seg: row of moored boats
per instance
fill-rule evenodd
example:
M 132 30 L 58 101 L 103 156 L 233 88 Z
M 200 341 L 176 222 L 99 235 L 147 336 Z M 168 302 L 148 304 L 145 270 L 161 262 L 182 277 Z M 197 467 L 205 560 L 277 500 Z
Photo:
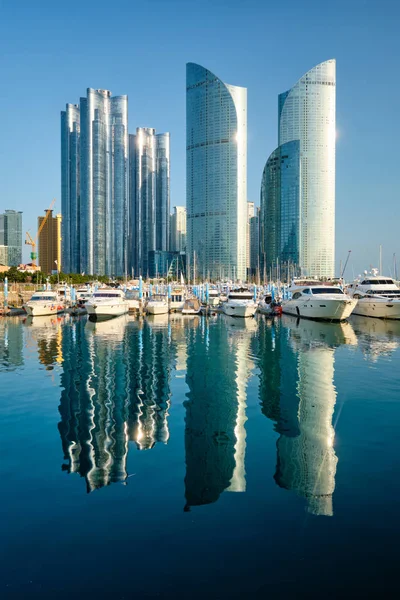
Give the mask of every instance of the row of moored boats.
M 392 278 L 385 277 L 372 273 L 346 286 L 325 282 L 321 282 L 311 279 L 295 279 L 281 296 L 279 288 L 260 296 L 258 292 L 245 287 L 207 289 L 207 298 L 205 304 L 190 290 L 184 287 L 170 291 L 168 295 L 109 287 L 100 287 L 93 290 L 87 287 L 74 290 L 74 301 L 71 300 L 70 288 L 62 286 L 55 290 L 44 290 L 36 292 L 24 307 L 29 316 L 42 316 L 65 312 L 78 315 L 87 313 L 93 319 L 117 316 L 131 312 L 141 311 L 156 315 L 176 311 L 189 315 L 199 314 L 205 310 L 219 310 L 228 316 L 244 318 L 254 316 L 256 312 L 272 316 L 285 313 L 300 317 L 332 321 L 341 321 L 347 319 L 351 314 L 388 319 L 400 319 L 400 289 Z

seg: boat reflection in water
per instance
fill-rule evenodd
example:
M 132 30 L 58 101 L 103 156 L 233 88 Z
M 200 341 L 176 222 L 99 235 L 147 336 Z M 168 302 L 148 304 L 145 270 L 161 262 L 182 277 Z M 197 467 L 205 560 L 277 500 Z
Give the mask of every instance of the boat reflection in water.
M 246 485 L 245 475 L 246 421 L 246 392 L 247 382 L 254 364 L 249 357 L 249 348 L 256 324 L 252 320 L 235 321 L 229 317 L 222 317 L 213 322 L 202 320 L 199 328 L 188 331 L 187 367 L 186 380 L 189 390 L 185 404 L 186 411 L 185 442 L 186 464 L 185 489 L 186 504 L 185 510 L 217 501 L 223 491 L 245 491 Z
M 128 444 L 131 439 L 139 449 L 152 448 L 157 441 L 167 442 L 169 435 L 167 422 L 170 399 L 170 353 L 167 329 L 152 330 L 147 323 L 133 321 L 125 315 L 108 321 L 95 322 L 75 321 L 68 327 L 64 328 L 63 347 L 64 360 L 61 381 L 63 388 L 59 410 L 61 417 L 59 426 L 65 461 L 63 469 L 70 473 L 79 473 L 86 480 L 88 492 L 116 482 L 126 482 L 128 476 L 127 467 Z
M 62 342 L 63 330 L 63 325 L 67 320 L 69 316 L 63 314 L 34 317 L 28 317 L 23 321 L 26 328 L 27 346 L 32 347 L 36 342 L 40 363 L 47 367 L 46 369 L 51 370 L 55 364 L 61 365 L 63 360 Z
M 334 384 L 334 360 L 335 348 L 342 344 L 357 345 L 357 339 L 350 324 L 346 323 L 337 324 L 300 320 L 284 317 L 280 329 L 279 341 L 275 348 L 280 357 L 276 356 L 272 385 L 279 390 L 279 407 L 277 396 L 268 408 L 269 413 L 276 422 L 276 428 L 280 435 L 277 444 L 277 465 L 274 479 L 279 486 L 294 491 L 307 500 L 308 510 L 311 514 L 333 516 L 332 496 L 334 491 L 337 459 L 334 449 L 334 431 L 332 421 L 336 399 L 336 390 Z M 261 399 L 268 393 L 268 388 L 264 387 L 268 377 L 261 377 Z
M 355 315 L 351 317 L 351 322 L 358 339 L 359 346 L 366 359 L 376 363 L 380 357 L 387 357 L 394 353 L 399 348 L 400 342 L 400 321 L 396 320 L 386 320 Z
M 23 353 L 24 343 L 23 330 L 20 319 L 17 317 L 9 317 L 5 318 L 0 318 L 0 371 L 11 371 L 19 367 L 24 365 L 24 360 Z

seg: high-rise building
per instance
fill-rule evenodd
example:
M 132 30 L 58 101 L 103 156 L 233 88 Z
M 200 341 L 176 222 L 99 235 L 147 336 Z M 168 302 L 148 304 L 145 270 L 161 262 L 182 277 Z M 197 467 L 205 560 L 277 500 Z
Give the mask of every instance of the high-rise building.
M 254 215 L 250 219 L 249 227 L 250 233 L 250 274 L 253 277 L 260 273 L 259 248 L 259 241 L 260 209 L 261 208 L 257 207 Z
M 187 154 L 187 250 L 191 276 L 218 278 L 246 279 L 247 158 L 247 89 L 227 84 L 199 64 L 188 63 L 187 68 L 186 118 Z
M 8 267 L 8 246 L 3 245 L 5 244 L 0 244 L 0 267 Z
M 264 270 L 273 275 L 277 264 L 286 266 L 289 271 L 317 277 L 334 277 L 335 231 L 335 187 L 336 67 L 335 60 L 329 60 L 318 65 L 306 73 L 292 89 L 280 95 L 278 104 L 279 130 L 278 148 L 270 155 L 263 173 L 261 189 L 261 256 Z
M 174 211 L 170 217 L 170 251 L 186 252 L 186 224 L 187 218 L 186 211 L 186 207 L 180 206 L 175 206 Z
M 247 275 L 249 275 L 251 266 L 251 259 L 250 255 L 251 251 L 251 240 L 250 223 L 251 219 L 255 214 L 255 206 L 254 202 L 249 202 L 248 200 L 247 205 L 247 210 L 246 233 L 246 265 Z
M 80 267 L 80 145 L 80 111 L 78 105 L 66 104 L 66 110 L 61 112 L 61 192 L 62 226 L 62 253 L 63 267 L 66 273 L 80 273 Z
M 152 128 L 137 128 L 136 135 L 129 135 L 130 183 L 130 238 L 129 242 L 130 252 L 130 270 L 133 270 L 135 275 L 147 276 L 149 272 L 149 253 L 156 251 L 167 252 L 169 237 L 170 183 L 170 152 L 169 133 L 159 134 Z
M 67 105 L 66 111 L 61 113 L 62 133 L 62 210 L 64 226 L 63 233 L 63 252 L 66 270 L 80 270 L 87 273 L 120 276 L 126 273 L 128 248 L 128 96 L 112 97 L 111 91 L 88 89 L 86 98 L 81 98 L 79 110 L 76 105 Z
M 50 213 L 40 234 L 38 239 L 39 261 L 40 268 L 43 273 L 50 274 L 54 271 L 61 271 L 63 267 L 62 263 L 61 250 L 62 218 L 60 214 L 53 217 L 52 214 L 53 211 L 49 211 Z M 38 219 L 38 230 L 46 217 L 40 216 Z
M 8 260 L 8 266 L 17 266 L 22 263 L 22 212 L 13 210 L 5 210 L 5 212 L 0 215 L 0 246 L 8 247 L 6 251 L 4 248 L 2 260 Z

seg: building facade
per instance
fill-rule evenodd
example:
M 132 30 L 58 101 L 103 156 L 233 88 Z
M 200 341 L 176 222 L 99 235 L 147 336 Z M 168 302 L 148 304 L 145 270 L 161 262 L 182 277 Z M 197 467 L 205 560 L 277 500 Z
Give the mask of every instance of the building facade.
M 0 216 L 0 246 L 4 247 L 2 254 L 2 261 L 7 260 L 8 264 L 7 266 L 17 266 L 22 263 L 22 211 L 6 210 Z
M 190 276 L 217 279 L 246 279 L 247 157 L 247 89 L 226 84 L 212 73 L 200 65 L 189 63 L 187 69 L 186 117 L 187 153 L 187 248 Z
M 260 259 L 259 255 L 260 241 L 260 209 L 261 208 L 257 207 L 254 215 L 250 219 L 249 227 L 250 231 L 250 247 L 249 251 L 250 255 L 250 276 L 254 278 L 255 276 L 260 277 Z
M 150 274 L 149 252 L 168 252 L 169 240 L 170 182 L 170 143 L 169 133 L 159 134 L 152 128 L 137 128 L 135 135 L 129 135 L 130 185 L 129 195 L 130 221 L 129 255 L 130 269 L 136 276 L 141 275 L 146 276 Z
M 61 112 L 61 196 L 62 224 L 62 255 L 64 268 L 66 273 L 80 273 L 80 267 L 80 111 L 78 105 L 66 104 L 66 110 Z
M 249 202 L 248 200 L 247 205 L 247 210 L 246 233 L 246 263 L 247 275 L 251 274 L 250 273 L 251 263 L 251 242 L 250 221 L 254 217 L 255 213 L 255 206 L 254 202 Z
M 278 147 L 269 157 L 263 173 L 261 189 L 261 254 L 263 269 L 274 276 L 273 269 L 287 269 L 290 273 L 321 277 L 333 277 L 335 273 L 335 148 L 336 126 L 336 60 L 329 60 L 318 65 L 306 73 L 293 88 L 279 96 L 278 109 L 279 124 Z
M 40 268 L 43 273 L 50 274 L 54 271 L 58 271 L 61 272 L 63 268 L 61 252 L 62 226 L 62 218 L 60 214 L 53 217 L 52 212 L 54 211 L 49 211 L 50 213 L 42 230 L 39 236 L 38 243 L 39 256 L 38 256 Z M 38 219 L 38 231 L 41 226 L 43 221 L 47 217 L 41 216 Z
M 80 99 L 80 106 L 70 105 L 61 113 L 62 139 L 62 199 L 63 233 L 63 258 L 66 271 L 80 271 L 90 274 L 106 274 L 112 276 L 121 276 L 126 273 L 128 264 L 128 96 L 113 96 L 109 90 L 87 88 L 87 97 Z
M 174 207 L 174 211 L 170 217 L 170 251 L 186 252 L 186 234 L 187 222 L 186 207 L 180 206 Z

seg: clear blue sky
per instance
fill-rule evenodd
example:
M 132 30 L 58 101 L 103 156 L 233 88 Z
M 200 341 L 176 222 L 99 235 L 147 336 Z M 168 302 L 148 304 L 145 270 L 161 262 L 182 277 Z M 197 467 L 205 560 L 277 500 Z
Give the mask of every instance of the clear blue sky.
M 56 210 L 60 210 L 60 112 L 67 102 L 76 103 L 89 87 L 110 89 L 115 94 L 128 94 L 130 131 L 141 125 L 171 132 L 171 206 L 185 204 L 185 64 L 190 61 L 202 64 L 226 82 L 248 88 L 248 199 L 259 203 L 260 180 L 266 159 L 277 144 L 277 95 L 292 86 L 302 74 L 321 61 L 331 58 L 337 59 L 337 170 L 336 217 L 337 265 L 352 250 L 347 277 L 378 262 L 379 244 L 383 244 L 384 265 L 387 273 L 392 266 L 392 256 L 395 251 L 400 265 L 399 122 L 400 72 L 399 3 L 394 0 L 338 0 L 327 2 L 310 0 L 277 2 L 266 0 L 138 0 L 65 2 L 0 0 L 1 94 L 0 210 L 12 208 L 24 211 L 24 229 L 35 230 L 37 217 L 49 204 L 53 196 L 57 198 Z

